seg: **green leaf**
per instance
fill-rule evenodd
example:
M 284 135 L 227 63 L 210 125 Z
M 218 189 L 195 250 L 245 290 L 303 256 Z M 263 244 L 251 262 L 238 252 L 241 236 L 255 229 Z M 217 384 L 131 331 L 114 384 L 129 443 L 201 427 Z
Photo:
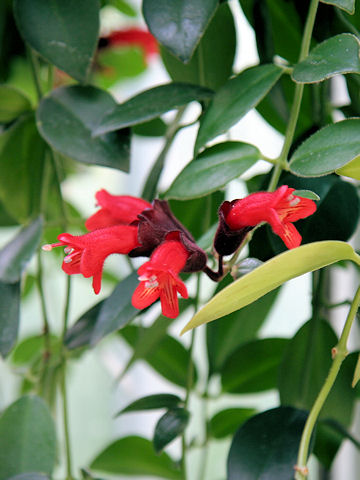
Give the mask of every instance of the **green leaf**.
M 38 218 L 29 225 L 21 230 L 0 252 L 0 281 L 8 283 L 13 283 L 18 282 L 21 278 L 22 273 L 25 269 L 28 263 L 38 247 L 41 238 L 43 222 L 41 218 Z
M 295 66 L 292 75 L 293 80 L 298 83 L 313 83 L 325 80 L 337 74 L 356 73 L 360 73 L 360 42 L 354 35 L 348 34 L 340 34 L 329 39 L 316 46 L 304 60 Z
M 143 123 L 156 118 L 167 112 L 188 104 L 193 101 L 199 101 L 212 98 L 213 92 L 205 87 L 183 83 L 167 83 L 142 92 L 123 103 L 112 108 L 108 108 L 108 112 L 103 115 L 94 132 L 96 136 L 130 126 Z
M 302 198 L 307 198 L 312 200 L 319 201 L 320 199 L 320 198 L 316 193 L 309 190 L 295 190 L 293 193 L 293 194 Z
M 360 180 L 360 156 L 358 156 L 348 163 L 342 167 L 335 170 L 335 174 L 341 175 L 352 178 L 356 180 Z
M 290 161 L 290 171 L 296 175 L 307 177 L 326 175 L 335 171 L 360 155 L 360 118 L 354 118 L 345 120 L 326 126 L 305 140 L 293 154 Z
M 232 72 L 232 67 L 234 59 L 236 47 L 236 34 L 233 17 L 230 9 L 227 3 L 220 4 L 207 29 L 204 35 L 201 39 L 190 61 L 186 64 L 179 60 L 164 48 L 161 49 L 161 55 L 165 66 L 171 78 L 175 81 L 186 82 L 204 86 L 217 90 L 228 79 Z
M 55 465 L 56 457 L 56 442 L 55 429 L 53 421 L 49 411 L 43 400 L 35 396 L 26 396 L 19 399 L 5 410 L 0 419 L 0 480 L 7 480 L 9 477 L 28 472 L 42 472 L 50 475 Z
M 94 459 L 90 466 L 92 469 L 121 475 L 146 475 L 169 479 L 170 480 L 182 480 L 182 474 L 175 466 L 171 458 L 164 452 L 159 455 L 155 454 L 152 442 L 146 439 L 136 436 L 129 436 L 119 439 L 111 444 Z
M 25 473 L 14 476 L 7 480 L 49 480 L 49 477 L 46 475 L 41 473 L 37 473 L 33 472 L 35 473 Z
M 18 28 L 25 41 L 48 61 L 81 82 L 86 81 L 97 44 L 99 29 L 99 0 L 77 0 L 75 6 L 71 0 L 49 0 L 45 2 L 41 0 L 36 0 L 29 2 L 25 0 L 14 0 L 14 13 Z
M 125 413 L 137 411 L 150 410 L 164 408 L 171 408 L 176 407 L 182 402 L 181 398 L 176 395 L 170 394 L 154 394 L 139 399 L 134 401 L 118 412 L 117 412 L 115 416 L 118 416 Z
M 24 339 L 16 345 L 11 357 L 11 361 L 14 365 L 19 366 L 26 365 L 32 363 L 37 356 L 43 352 L 44 348 L 44 337 L 41 335 L 37 335 L 35 336 L 31 336 Z M 50 338 L 52 349 L 58 348 L 59 343 L 59 339 L 55 336 L 51 334 Z
M 146 22 L 150 30 L 160 43 L 164 45 L 167 49 L 185 63 L 189 61 L 207 26 L 215 12 L 218 4 L 218 0 L 184 0 L 181 2 L 169 2 L 166 0 L 158 0 L 155 2 L 151 0 L 143 0 L 143 14 Z
M 116 8 L 122 13 L 128 16 L 132 17 L 136 17 L 137 13 L 135 9 L 128 3 L 123 0 L 106 0 L 106 3 Z
M 0 354 L 4 357 L 8 354 L 15 343 L 18 333 L 20 310 L 20 282 L 10 284 L 0 281 Z
M 155 451 L 158 454 L 170 443 L 176 438 L 183 433 L 189 421 L 190 415 L 187 410 L 183 408 L 177 407 L 167 411 L 158 421 L 155 428 L 153 442 Z
M 260 159 L 260 152 L 256 147 L 242 142 L 225 142 L 213 146 L 205 150 L 182 170 L 165 194 L 165 198 L 190 199 L 206 195 L 223 187 L 235 178 L 239 177 Z
M 291 279 L 308 272 L 313 271 L 341 260 L 351 260 L 360 265 L 360 259 L 348 243 L 335 241 L 324 241 L 305 245 L 285 252 L 269 260 L 248 274 L 237 280 L 213 297 L 188 323 L 181 332 L 182 334 L 193 328 L 229 314 L 251 303 L 282 284 Z
M 293 469 L 296 462 L 298 449 L 307 414 L 306 412 L 289 407 L 279 407 L 259 414 L 248 420 L 235 434 L 229 453 L 227 464 L 227 480 L 259 480 L 263 479 L 270 480 L 289 480 L 293 475 Z
M 58 88 L 41 100 L 37 113 L 37 122 L 39 131 L 43 138 L 55 149 L 64 155 L 83 163 L 94 164 L 118 169 L 127 172 L 129 168 L 129 152 L 130 138 L 128 129 L 93 138 L 93 131 L 99 119 L 109 110 L 113 108 L 116 104 L 110 94 L 94 87 L 71 86 Z
M 353 388 L 356 386 L 360 379 L 360 354 L 359 354 L 355 369 L 353 378 L 352 382 L 352 386 Z
M 229 393 L 237 393 L 241 394 L 248 393 L 255 393 L 276 388 L 278 376 L 279 366 L 282 360 L 288 340 L 283 338 L 267 338 L 263 339 L 255 340 L 241 346 L 231 354 L 224 364 L 221 370 L 221 379 L 223 391 Z M 242 368 L 238 369 L 241 364 Z
M 94 330 L 94 326 L 96 322 L 104 301 L 100 301 L 88 310 L 67 330 L 64 342 L 68 350 L 73 350 L 82 347 L 88 347 L 90 344 L 92 335 Z
M 167 129 L 167 125 L 163 120 L 159 118 L 155 118 L 155 119 L 136 125 L 132 128 L 133 133 L 140 136 L 153 137 L 161 137 L 165 135 Z
M 250 418 L 256 414 L 256 410 L 251 408 L 228 408 L 217 413 L 210 419 L 209 424 L 209 435 L 217 439 L 221 439 L 230 435 L 233 435 L 240 425 Z
M 352 15 L 355 11 L 355 0 L 319 0 L 323 3 L 333 5 L 343 10 Z
M 0 85 L 0 123 L 8 123 L 13 121 L 23 113 L 31 110 L 31 103 L 29 99 L 19 90 L 13 87 L 6 85 Z
M 269 64 L 253 67 L 246 70 L 235 77 L 229 80 L 218 90 L 201 120 L 198 134 L 195 145 L 195 152 L 212 139 L 225 132 L 236 123 L 249 111 L 256 106 L 281 76 L 282 69 L 274 65 Z

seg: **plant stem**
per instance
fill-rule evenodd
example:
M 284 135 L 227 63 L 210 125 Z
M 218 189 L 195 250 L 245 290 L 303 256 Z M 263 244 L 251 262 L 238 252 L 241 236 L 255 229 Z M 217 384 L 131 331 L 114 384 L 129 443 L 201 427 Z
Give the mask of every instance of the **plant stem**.
M 347 348 L 347 342 L 351 328 L 360 304 L 360 286 L 355 295 L 342 332 L 338 343 L 332 350 L 333 361 L 327 378 L 308 416 L 303 432 L 300 444 L 296 469 L 295 480 L 305 480 L 307 476 L 307 470 L 306 466 L 310 441 L 318 416 L 336 379 L 342 363 L 348 353 Z
M 66 462 L 66 480 L 73 480 L 72 471 L 72 462 L 70 442 L 70 438 L 68 424 L 69 426 L 68 409 L 67 399 L 66 384 L 66 364 L 64 361 L 61 376 L 61 386 L 60 384 L 62 400 L 63 408 L 63 414 L 64 432 L 65 440 Z
M 40 76 L 40 67 L 37 55 L 34 52 L 30 47 L 27 47 L 28 56 L 29 58 L 31 71 L 33 76 L 34 83 L 38 99 L 38 101 L 40 101 L 43 95 L 41 87 Z
M 304 84 L 296 84 L 295 89 L 294 98 L 286 131 L 283 147 L 278 159 L 278 164 L 275 166 L 269 186 L 267 191 L 274 191 L 278 183 L 282 171 L 287 165 L 287 159 L 290 148 L 293 141 L 300 110 L 303 94 Z M 302 61 L 308 55 L 309 51 L 314 24 L 319 1 L 320 0 L 312 0 L 310 6 L 302 40 L 301 48 L 298 62 Z
M 45 351 L 43 357 L 45 362 L 47 361 L 51 353 L 50 330 L 48 317 L 45 298 L 43 286 L 43 276 L 42 265 L 41 252 L 42 251 L 38 250 L 37 257 L 37 272 L 36 281 L 39 294 L 40 301 L 43 320 L 43 330 Z

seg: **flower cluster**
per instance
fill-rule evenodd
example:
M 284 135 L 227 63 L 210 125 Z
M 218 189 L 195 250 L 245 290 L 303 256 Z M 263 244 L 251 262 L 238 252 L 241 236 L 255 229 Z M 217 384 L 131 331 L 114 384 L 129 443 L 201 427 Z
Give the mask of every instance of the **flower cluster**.
M 285 185 L 272 192 L 258 192 L 241 199 L 225 202 L 219 207 L 219 223 L 214 242 L 214 249 L 219 258 L 219 272 L 213 272 L 207 265 L 207 255 L 196 243 L 189 231 L 178 221 L 171 211 L 167 202 L 157 199 L 150 203 L 140 198 L 121 195 L 112 195 L 103 189 L 96 193 L 96 200 L 100 209 L 84 222 L 89 233 L 79 236 L 63 233 L 58 236 L 58 242 L 42 246 L 44 250 L 50 250 L 54 247 L 64 246 L 65 255 L 62 268 L 66 274 L 81 274 L 85 277 L 93 277 L 93 289 L 96 294 L 100 293 L 102 273 L 105 260 L 111 254 L 124 254 L 133 257 L 145 256 L 150 258 L 138 270 L 140 284 L 136 288 L 132 297 L 133 306 L 142 310 L 160 298 L 163 315 L 174 319 L 179 313 L 177 292 L 184 298 L 188 297 L 187 288 L 178 275 L 182 272 L 192 272 L 203 271 L 214 280 L 219 280 L 223 275 L 222 257 L 234 253 L 241 245 L 249 231 L 262 222 L 267 222 L 288 248 L 295 248 L 301 244 L 301 236 L 292 223 L 315 213 L 316 204 L 311 200 L 294 195 L 294 189 Z

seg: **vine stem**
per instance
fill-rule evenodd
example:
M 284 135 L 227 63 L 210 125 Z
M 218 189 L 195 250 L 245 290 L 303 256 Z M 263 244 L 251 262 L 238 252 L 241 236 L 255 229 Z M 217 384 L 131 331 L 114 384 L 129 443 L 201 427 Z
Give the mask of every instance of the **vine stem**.
M 274 191 L 277 185 L 283 169 L 287 169 L 287 159 L 290 148 L 293 141 L 300 110 L 303 94 L 304 84 L 296 84 L 293 103 L 291 109 L 290 116 L 285 135 L 284 143 L 280 154 L 277 160 L 277 164 L 275 165 L 268 189 L 268 191 Z M 314 24 L 319 1 L 320 0 L 312 0 L 310 5 L 306 23 L 302 40 L 301 48 L 298 61 L 302 61 L 308 55 L 309 51 Z
M 295 468 L 296 472 L 295 477 L 296 480 L 305 480 L 307 476 L 307 460 L 310 442 L 316 421 L 331 389 L 334 384 L 343 361 L 348 353 L 347 348 L 347 343 L 350 331 L 358 309 L 360 304 L 360 287 L 358 287 L 349 312 L 342 332 L 338 343 L 332 350 L 332 355 L 333 361 L 327 377 L 311 410 L 307 419 L 303 432 L 299 448 L 297 464 Z
M 64 362 L 62 367 L 61 378 L 61 382 L 60 386 L 62 399 L 63 412 L 64 426 L 65 444 L 66 462 L 66 480 L 73 480 L 72 471 L 72 461 L 70 441 L 69 427 L 68 408 L 67 398 L 66 383 L 66 363 Z

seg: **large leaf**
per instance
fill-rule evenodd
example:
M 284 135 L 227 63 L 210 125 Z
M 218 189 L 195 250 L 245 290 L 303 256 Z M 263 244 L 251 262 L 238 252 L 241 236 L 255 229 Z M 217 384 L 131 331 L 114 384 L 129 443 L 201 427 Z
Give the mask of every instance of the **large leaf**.
M 277 388 L 279 366 L 282 360 L 288 340 L 283 338 L 266 338 L 264 339 L 254 340 L 246 344 L 239 347 L 225 362 L 221 370 L 221 379 L 223 391 L 230 393 L 255 393 Z
M 321 81 L 331 77 L 337 74 L 354 73 L 360 73 L 360 43 L 356 36 L 349 34 L 340 34 L 329 39 L 316 46 L 304 60 L 295 66 L 292 75 L 293 80 L 299 83 L 313 83 Z
M 6 85 L 0 85 L 0 123 L 6 123 L 10 122 L 14 120 L 23 113 L 29 111 L 31 108 L 31 104 L 28 98 L 19 90 L 10 86 Z
M 136 400 L 125 407 L 116 414 L 116 416 L 126 413 L 138 411 L 151 410 L 155 409 L 166 408 L 170 409 L 178 406 L 183 401 L 177 395 L 169 394 L 154 394 Z
M 10 284 L 0 281 L 0 355 L 5 356 L 9 353 L 16 341 L 19 326 L 20 306 L 20 282 Z
M 225 142 L 213 146 L 204 151 L 187 165 L 179 174 L 165 194 L 166 198 L 190 199 L 202 196 L 217 190 L 225 186 L 233 179 L 239 177 L 260 159 L 260 152 L 256 147 L 242 142 Z
M 346 11 L 347 13 L 352 14 L 355 12 L 355 0 L 319 0 L 323 3 L 333 5 L 341 9 Z
M 337 169 L 334 171 L 339 175 L 341 175 L 352 178 L 356 180 L 360 180 L 360 156 L 356 157 L 356 158 L 345 165 L 344 166 Z
M 0 480 L 6 480 L 12 476 L 27 472 L 42 472 L 50 475 L 55 465 L 56 455 L 56 440 L 54 423 L 47 407 L 43 401 L 39 397 L 31 396 L 26 396 L 19 399 L 5 410 L 0 419 Z
M 351 260 L 360 265 L 360 258 L 348 243 L 336 241 L 324 241 L 305 245 L 285 252 L 271 259 L 248 274 L 240 278 L 213 297 L 188 323 L 181 332 L 183 333 L 202 324 L 206 323 L 231 313 L 251 303 L 288 280 L 308 272 L 313 271 L 341 260 Z
M 282 69 L 274 65 L 268 64 L 249 68 L 227 82 L 219 89 L 202 118 L 198 134 L 195 145 L 196 152 L 208 142 L 217 136 L 225 132 L 245 115 L 249 111 L 256 106 L 281 76 Z
M 189 61 L 206 28 L 218 5 L 218 0 L 184 0 L 180 2 L 170 2 L 167 0 L 158 0 L 155 2 L 151 0 L 143 0 L 143 12 L 145 20 L 150 30 L 160 43 L 181 60 L 185 62 Z
M 20 32 L 26 42 L 47 60 L 79 81 L 84 82 L 90 69 L 93 55 L 97 44 L 99 27 L 99 0 L 78 0 L 74 3 L 70 0 L 34 0 L 30 2 L 26 0 L 14 0 L 14 7 L 15 18 Z
M 314 134 L 302 143 L 299 148 L 295 151 L 290 160 L 290 170 L 296 175 L 307 177 L 326 175 L 345 165 L 356 157 L 360 155 L 360 118 L 354 118 L 345 120 L 326 126 Z
M 235 432 L 242 424 L 256 413 L 256 410 L 251 408 L 229 408 L 218 412 L 210 419 L 209 424 L 209 436 L 219 439 L 223 438 L 235 433 Z
M 39 130 L 44 139 L 55 149 L 61 153 L 79 162 L 110 167 L 125 171 L 129 171 L 129 153 L 130 137 L 127 129 L 93 138 L 93 132 L 100 118 L 108 111 L 114 108 L 116 104 L 111 95 L 104 91 L 93 87 L 72 86 L 55 89 L 41 101 L 37 113 L 37 121 Z
M 120 439 L 111 444 L 92 461 L 90 467 L 96 470 L 122 475 L 139 475 L 152 476 L 174 480 L 182 480 L 182 473 L 175 467 L 174 463 L 166 453 L 161 453 L 161 455 L 156 455 L 151 441 L 137 436 L 129 436 Z
M 185 409 L 180 407 L 176 407 L 171 409 L 164 414 L 159 420 L 156 425 L 155 429 L 153 442 L 156 453 L 160 453 L 166 446 L 176 438 L 183 433 L 189 421 L 190 416 L 189 412 Z
M 100 116 L 101 120 L 99 124 L 99 117 L 95 131 L 95 135 L 99 135 L 110 132 L 130 126 L 143 123 L 156 118 L 167 112 L 188 104 L 193 101 L 199 101 L 212 98 L 213 92 L 207 88 L 185 83 L 170 83 L 158 86 L 142 92 L 123 103 L 112 108 L 109 107 L 107 112 Z
M 289 407 L 279 407 L 259 414 L 248 420 L 235 434 L 229 453 L 227 465 L 228 474 L 227 480 L 268 480 L 290 480 L 294 474 L 293 468 L 296 463 L 297 454 L 302 432 L 306 420 L 307 412 Z
M 186 64 L 179 60 L 164 48 L 161 49 L 161 53 L 162 59 L 169 74 L 174 81 L 187 82 L 208 87 L 212 89 L 217 90 L 228 79 L 232 72 L 232 67 L 234 59 L 236 47 L 236 34 L 233 16 L 227 2 L 225 2 L 219 6 L 204 35 L 201 39 L 190 61 Z

